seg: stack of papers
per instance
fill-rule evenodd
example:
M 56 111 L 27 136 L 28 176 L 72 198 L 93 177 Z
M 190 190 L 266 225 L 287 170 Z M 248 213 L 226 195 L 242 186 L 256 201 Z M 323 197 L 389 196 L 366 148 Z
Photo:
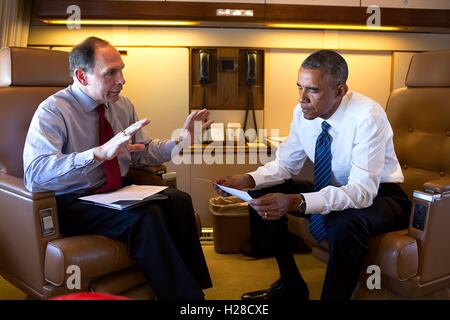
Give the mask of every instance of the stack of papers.
M 86 202 L 119 210 L 128 209 L 149 201 L 167 199 L 168 197 L 158 193 L 167 188 L 167 186 L 138 185 L 137 185 L 130 185 L 112 192 L 81 197 L 79 199 Z

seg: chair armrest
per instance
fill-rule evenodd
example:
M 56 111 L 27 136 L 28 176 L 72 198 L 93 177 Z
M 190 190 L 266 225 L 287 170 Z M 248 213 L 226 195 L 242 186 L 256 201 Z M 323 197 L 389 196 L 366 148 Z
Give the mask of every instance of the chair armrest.
M 441 179 L 440 179 L 429 181 L 424 184 L 424 188 L 426 191 L 430 191 L 434 193 L 439 193 L 441 194 L 446 192 L 450 192 L 450 178 L 443 178 Z
M 167 171 L 166 167 L 162 165 L 148 165 L 150 166 L 136 167 L 130 167 L 127 176 L 133 183 L 143 185 L 164 185 L 163 181 L 161 176 Z
M 25 288 L 30 287 L 41 293 L 42 288 L 45 283 L 44 276 L 44 261 L 47 242 L 60 237 L 57 216 L 56 200 L 52 192 L 38 193 L 30 193 L 24 187 L 22 179 L 4 173 L 0 173 L 0 205 L 1 209 L 0 220 L 0 232 L 1 236 L 0 247 L 1 256 L 0 263 L 0 270 L 11 277 L 25 284 Z M 49 216 L 48 220 L 53 222 L 53 230 L 47 229 L 52 232 L 44 233 L 43 222 L 44 216 Z
M 31 200 L 37 200 L 50 198 L 54 197 L 54 192 L 36 192 L 32 193 L 27 190 L 24 185 L 23 179 L 18 178 L 4 173 L 0 173 L 0 188 L 3 190 L 8 191 L 19 196 L 24 197 Z
M 419 274 L 421 284 L 432 281 L 436 281 L 446 277 L 450 274 L 450 257 L 448 254 L 448 244 L 450 241 L 450 234 L 447 229 L 450 224 L 450 190 L 449 186 L 450 178 L 430 181 L 424 184 L 425 192 L 419 193 L 413 197 L 413 207 L 412 205 L 410 224 L 408 230 L 408 234 L 412 237 L 416 238 L 418 242 L 419 258 Z

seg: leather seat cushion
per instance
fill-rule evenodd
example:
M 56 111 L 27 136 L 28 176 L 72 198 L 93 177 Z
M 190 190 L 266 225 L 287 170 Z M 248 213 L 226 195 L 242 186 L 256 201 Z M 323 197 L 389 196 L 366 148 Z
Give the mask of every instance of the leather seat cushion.
M 84 235 L 57 239 L 49 241 L 46 249 L 45 266 L 45 279 L 50 283 L 57 286 L 65 285 L 67 278 L 74 272 L 67 272 L 67 268 L 71 265 L 79 266 L 80 269 L 82 282 L 87 280 L 89 281 L 100 278 L 106 275 L 134 265 L 134 261 L 129 258 L 126 246 L 122 243 L 110 239 L 103 236 L 93 235 Z
M 417 240 L 407 234 L 407 229 L 403 230 L 381 234 L 374 237 L 370 240 L 368 256 L 366 262 L 369 265 L 373 264 L 379 266 L 382 274 L 401 281 L 408 279 L 414 276 L 418 273 L 419 260 L 418 253 L 418 247 Z
M 379 266 L 382 274 L 402 281 L 410 278 L 416 275 L 418 271 L 418 247 L 416 239 L 408 235 L 406 230 L 391 232 L 375 236 L 370 240 L 368 256 L 366 260 L 367 265 L 375 264 Z M 312 253 L 319 259 L 326 262 L 328 258 L 328 243 L 324 241 L 317 245 L 308 228 L 308 220 L 291 216 L 288 216 L 289 222 L 289 230 L 302 238 L 306 241 L 314 244 Z

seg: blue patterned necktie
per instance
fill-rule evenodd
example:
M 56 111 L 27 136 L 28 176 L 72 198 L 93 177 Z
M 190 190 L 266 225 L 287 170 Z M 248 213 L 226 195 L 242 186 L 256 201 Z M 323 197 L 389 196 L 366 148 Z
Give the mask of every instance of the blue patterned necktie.
M 332 155 L 331 152 L 331 138 L 328 132 L 331 126 L 324 120 L 322 123 L 322 131 L 316 141 L 314 168 L 314 191 L 318 191 L 331 184 L 332 173 L 331 166 Z M 327 234 L 324 223 L 324 216 L 320 214 L 312 214 L 310 220 L 309 230 L 318 243 L 327 237 Z

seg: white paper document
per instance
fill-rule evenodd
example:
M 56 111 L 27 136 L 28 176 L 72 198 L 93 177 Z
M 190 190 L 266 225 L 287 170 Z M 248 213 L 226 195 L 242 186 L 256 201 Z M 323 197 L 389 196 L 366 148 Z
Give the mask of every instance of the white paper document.
M 247 192 L 237 189 L 229 187 L 228 187 L 218 184 L 211 180 L 202 178 L 195 178 L 193 179 L 211 183 L 217 186 L 217 187 L 231 195 L 232 195 L 242 200 L 247 202 L 253 199 Z
M 94 204 L 121 210 L 135 206 L 148 201 L 154 200 L 167 199 L 166 195 L 157 194 L 168 187 L 166 186 L 140 185 L 130 185 L 112 192 L 92 195 L 78 198 L 81 200 L 91 202 Z
M 247 192 L 237 189 L 224 186 L 217 184 L 216 184 L 219 188 L 231 195 L 235 196 L 240 199 L 247 202 L 253 199 Z

